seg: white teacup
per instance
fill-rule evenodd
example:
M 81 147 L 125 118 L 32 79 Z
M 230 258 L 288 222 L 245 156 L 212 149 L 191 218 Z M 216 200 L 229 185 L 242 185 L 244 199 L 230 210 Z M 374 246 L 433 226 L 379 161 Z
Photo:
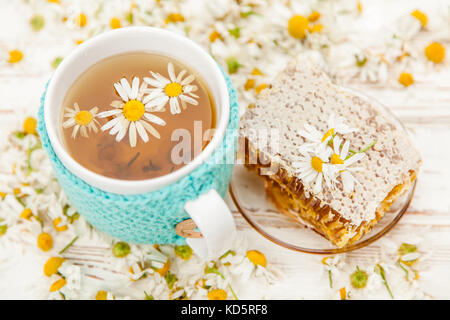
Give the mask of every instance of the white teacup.
M 51 144 L 55 153 L 64 166 L 73 174 L 83 180 L 88 184 L 106 192 L 124 195 L 146 194 L 155 191 L 172 184 L 189 174 L 207 160 L 220 145 L 224 137 L 230 114 L 230 106 L 229 95 L 226 82 L 220 68 L 210 55 L 192 41 L 180 35 L 160 29 L 148 27 L 129 27 L 108 32 L 95 37 L 81 44 L 60 64 L 50 82 L 47 91 L 44 104 L 44 121 Z M 216 107 L 216 128 L 213 138 L 201 153 L 191 162 L 170 174 L 147 180 L 120 180 L 103 176 L 89 170 L 79 164 L 72 158 L 64 147 L 62 133 L 60 127 L 62 104 L 66 94 L 73 83 L 83 72 L 96 63 L 111 56 L 127 52 L 148 52 L 171 57 L 187 65 L 197 72 L 208 84 Z M 230 212 L 223 200 L 213 188 L 210 191 L 193 200 L 186 202 L 185 209 L 192 218 L 204 237 L 188 239 L 189 244 L 198 255 L 205 257 L 211 257 L 221 253 L 228 248 L 235 234 L 235 226 Z

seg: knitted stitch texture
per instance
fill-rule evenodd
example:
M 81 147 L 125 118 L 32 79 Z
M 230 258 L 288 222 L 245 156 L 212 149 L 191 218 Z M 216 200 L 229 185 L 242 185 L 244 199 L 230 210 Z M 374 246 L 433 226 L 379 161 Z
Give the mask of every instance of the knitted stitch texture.
M 231 176 L 237 144 L 237 132 L 239 125 L 239 109 L 236 92 L 229 78 L 224 74 L 228 88 L 230 101 L 230 116 L 227 130 L 222 142 L 207 161 L 203 163 L 193 171 L 176 182 L 170 185 L 149 193 L 133 195 L 121 195 L 104 191 L 90 185 L 70 172 L 61 162 L 56 155 L 51 145 L 44 122 L 44 112 L 45 90 L 41 100 L 41 104 L 38 115 L 38 130 L 43 146 L 49 157 L 56 177 L 71 203 L 87 220 L 91 225 L 108 234 L 121 240 L 136 243 L 155 243 L 184 244 L 186 240 L 175 233 L 175 226 L 180 222 L 191 217 L 184 210 L 185 203 L 214 188 L 223 198 L 225 196 Z M 214 215 L 214 207 L 210 212 Z

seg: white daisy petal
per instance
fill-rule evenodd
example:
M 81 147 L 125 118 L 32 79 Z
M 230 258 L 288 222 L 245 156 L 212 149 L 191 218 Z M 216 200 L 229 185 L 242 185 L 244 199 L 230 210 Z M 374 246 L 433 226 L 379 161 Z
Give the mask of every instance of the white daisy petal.
M 64 129 L 74 126 L 76 123 L 75 119 L 73 118 L 71 118 L 67 120 L 62 124 L 64 125 L 62 125 Z
M 346 160 L 344 161 L 344 165 L 347 166 L 349 166 L 359 161 L 365 157 L 365 154 L 363 153 L 356 153 L 356 154 L 352 156 Z
M 149 108 L 157 106 L 164 106 L 167 102 L 169 99 L 169 97 L 165 95 L 164 96 L 158 97 L 152 100 L 145 105 L 146 108 Z
M 158 80 L 150 78 L 151 77 L 145 77 L 143 78 L 146 83 L 154 87 L 164 88 L 164 84 L 161 84 Z
M 135 147 L 137 142 L 136 131 L 136 127 L 134 122 L 130 122 L 129 129 L 129 139 L 130 145 L 131 147 Z
M 139 86 L 139 79 L 138 77 L 134 77 L 132 81 L 132 83 L 130 95 L 129 97 L 133 100 L 137 98 L 138 94 Z
M 174 97 L 173 97 L 169 99 L 170 109 L 171 114 L 176 114 L 180 113 L 180 108 L 179 106 L 178 99 Z
M 184 101 L 190 104 L 194 105 L 198 105 L 198 101 L 196 101 L 196 100 L 189 97 L 185 95 L 181 94 L 180 96 L 179 94 L 179 98 Z
M 168 64 L 168 68 L 169 80 L 170 78 L 171 82 L 175 82 L 176 80 L 176 78 L 174 70 L 174 66 L 172 62 L 169 62 Z
M 156 129 L 148 123 L 144 121 L 141 122 L 141 123 L 146 130 L 155 137 L 159 139 L 160 137 L 160 135 Z
M 157 98 L 159 98 L 164 94 L 162 89 L 157 89 L 153 90 L 147 95 L 143 98 L 142 102 L 145 104 L 149 103 L 148 102 Z
M 166 122 L 162 119 L 154 115 L 149 113 L 145 113 L 144 116 L 147 120 L 151 122 L 159 125 L 164 126 L 166 125 Z
M 122 125 L 116 137 L 116 141 L 119 142 L 124 138 L 127 132 L 128 128 L 130 122 L 128 121 L 124 122 L 122 122 Z
M 179 83 L 181 82 L 183 77 L 186 72 L 187 71 L 183 69 L 178 75 L 176 78 L 175 82 Z
M 109 121 L 100 128 L 102 129 L 100 130 L 105 131 L 109 129 L 119 122 L 120 120 L 120 118 L 115 118 Z
M 100 118 L 104 118 L 112 116 L 119 114 L 123 112 L 121 109 L 112 109 L 114 110 L 110 110 L 102 112 L 97 115 Z
M 121 85 L 120 83 L 114 83 L 114 87 L 119 95 L 122 99 L 123 101 L 127 102 L 128 100 L 128 95 L 126 91 Z
M 183 86 L 187 85 L 194 81 L 195 80 L 195 76 L 192 74 L 190 75 L 183 80 L 182 80 L 180 84 Z
M 72 133 L 72 138 L 75 138 L 78 131 L 80 127 L 78 124 L 76 125 L 75 125 L 73 130 Z
M 127 79 L 126 78 L 122 78 L 120 81 L 121 84 L 123 89 L 124 89 L 126 93 L 128 98 L 127 101 L 130 99 L 131 99 L 131 93 L 132 91 L 129 83 Z
M 135 122 L 136 128 L 138 133 L 141 138 L 145 143 L 148 142 L 149 138 L 147 133 L 143 126 L 142 126 L 141 122 L 144 122 L 142 121 L 137 121 Z

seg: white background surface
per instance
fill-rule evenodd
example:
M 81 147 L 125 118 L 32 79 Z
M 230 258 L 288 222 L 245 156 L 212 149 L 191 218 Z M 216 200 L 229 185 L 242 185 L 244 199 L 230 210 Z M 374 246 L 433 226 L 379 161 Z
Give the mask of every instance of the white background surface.
M 391 89 L 380 85 L 371 85 L 354 82 L 350 86 L 376 98 L 392 110 L 414 134 L 419 148 L 422 152 L 424 163 L 418 182 L 416 193 L 407 213 L 387 237 L 399 241 L 407 241 L 411 235 L 417 235 L 432 243 L 432 250 L 425 263 L 426 272 L 422 273 L 419 284 L 425 291 L 437 298 L 450 298 L 450 123 L 450 68 L 448 63 L 435 72 L 415 75 L 416 83 L 406 90 Z M 26 14 L 21 1 L 0 0 L 0 61 L 6 52 L 14 47 L 24 47 L 29 54 L 25 59 L 33 62 L 26 64 L 32 68 L 24 68 L 18 65 L 10 67 L 4 63 L 0 64 L 0 133 L 4 134 L 8 126 L 20 121 L 13 111 L 22 114 L 33 114 L 37 111 L 40 96 L 51 73 L 51 68 L 42 65 L 49 64 L 49 56 L 65 55 L 71 50 L 63 36 L 56 38 L 48 35 L 31 35 Z M 283 271 L 284 279 L 271 288 L 270 296 L 282 299 L 325 297 L 328 291 L 328 280 L 318 271 L 321 266 L 321 257 L 293 252 L 270 243 L 254 231 L 239 214 L 235 214 L 236 222 L 241 233 L 248 237 L 251 246 L 261 250 L 276 267 Z M 415 4 L 425 8 L 431 18 L 433 10 L 439 10 L 446 1 L 396 1 L 395 9 L 390 1 L 369 1 L 368 7 L 372 8 L 369 15 L 374 28 L 384 23 L 401 8 L 401 4 L 408 8 L 414 8 Z M 368 261 L 376 260 L 379 254 L 380 241 L 368 247 L 348 254 L 350 261 L 356 264 L 363 264 Z M 8 276 L 14 277 L 20 282 L 21 274 L 20 267 L 34 262 L 33 257 L 25 256 L 18 263 L 19 267 Z M 424 33 L 416 44 L 421 46 L 434 38 L 432 34 Z M 443 39 L 449 56 L 450 39 Z M 51 29 L 47 33 L 57 34 L 59 30 Z M 42 271 L 38 267 L 35 276 Z

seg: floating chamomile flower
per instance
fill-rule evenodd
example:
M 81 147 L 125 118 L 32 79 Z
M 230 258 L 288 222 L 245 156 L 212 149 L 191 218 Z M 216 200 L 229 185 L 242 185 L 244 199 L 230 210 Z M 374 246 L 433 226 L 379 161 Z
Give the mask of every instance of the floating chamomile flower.
M 98 107 L 94 107 L 88 111 L 86 110 L 80 110 L 78 103 L 74 103 L 74 108 L 65 108 L 66 112 L 63 117 L 69 118 L 63 124 L 63 128 L 66 129 L 72 127 L 74 127 L 72 134 L 72 138 L 75 138 L 79 130 L 83 137 L 88 137 L 88 132 L 93 131 L 96 133 L 98 131 L 97 126 L 98 122 L 95 118 L 97 117 Z
M 344 192 L 348 193 L 353 191 L 355 183 L 359 183 L 356 179 L 352 174 L 352 172 L 356 172 L 364 169 L 360 167 L 352 167 L 352 165 L 361 160 L 365 157 L 365 153 L 357 153 L 349 156 L 349 141 L 347 141 L 342 145 L 343 140 L 339 136 L 335 136 L 333 140 L 333 153 L 330 159 L 331 164 L 337 167 L 336 173 L 340 176 L 342 181 Z
M 109 133 L 113 135 L 117 134 L 116 141 L 121 141 L 129 130 L 129 140 L 131 147 L 135 147 L 137 142 L 137 132 L 145 144 L 149 139 L 147 132 L 159 139 L 161 134 L 148 122 L 151 122 L 161 126 L 165 126 L 165 121 L 158 117 L 150 113 L 150 111 L 155 111 L 149 103 L 147 97 L 143 97 L 146 86 L 144 82 L 139 88 L 139 78 L 134 76 L 131 87 L 126 78 L 123 78 L 118 82 L 114 84 L 115 89 L 122 100 L 116 100 L 111 103 L 112 110 L 99 113 L 99 118 L 104 118 L 112 116 L 115 117 L 100 128 L 104 131 L 111 129 Z
M 194 105 L 198 105 L 198 100 L 199 96 L 194 93 L 198 87 L 194 85 L 189 85 L 195 80 L 195 76 L 192 74 L 183 79 L 183 77 L 187 71 L 183 69 L 176 77 L 173 64 L 169 62 L 168 65 L 168 70 L 169 78 L 167 78 L 158 73 L 150 71 L 153 78 L 145 77 L 144 81 L 155 88 L 149 90 L 149 94 L 144 98 L 143 102 L 156 110 L 154 111 L 161 111 L 168 101 L 170 106 L 170 112 L 173 114 L 177 114 L 181 113 L 180 102 L 183 109 L 187 108 L 186 103 Z

